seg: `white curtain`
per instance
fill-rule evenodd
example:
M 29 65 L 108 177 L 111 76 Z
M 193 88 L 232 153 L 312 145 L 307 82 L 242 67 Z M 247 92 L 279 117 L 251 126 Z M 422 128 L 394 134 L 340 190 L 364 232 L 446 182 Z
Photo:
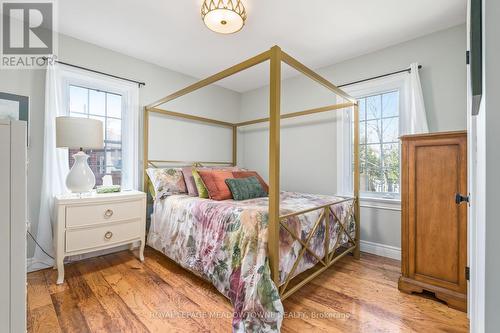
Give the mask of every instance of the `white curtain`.
M 388 91 L 399 91 L 399 108 L 400 124 L 399 135 L 425 133 L 429 132 L 421 83 L 419 74 L 418 63 L 412 63 L 410 66 L 410 73 L 406 72 L 357 84 L 343 88 L 352 96 L 360 98 L 365 96 L 376 95 Z M 347 195 L 352 195 L 352 146 L 348 143 L 352 141 L 351 114 L 352 110 L 350 109 L 341 113 L 337 123 L 337 178 L 338 194 Z
M 50 254 L 54 256 L 52 236 L 52 232 L 55 219 L 53 208 L 54 204 L 54 196 L 66 192 L 65 180 L 66 176 L 69 171 L 68 154 L 67 149 L 56 148 L 56 140 L 55 117 L 68 114 L 64 107 L 61 79 L 61 72 L 57 64 L 47 65 L 45 96 L 44 135 L 43 166 L 40 208 L 36 238 L 41 247 Z M 37 246 L 35 250 L 33 263 L 29 270 L 33 270 L 53 265 L 53 260 L 48 256 Z
M 401 124 L 400 133 L 401 135 L 410 134 L 427 133 L 429 132 L 422 89 L 418 67 L 418 63 L 412 63 L 410 66 L 411 71 L 407 80 L 407 105 L 406 110 L 402 110 L 401 115 Z
M 139 172 L 140 168 L 139 149 L 139 89 L 137 85 L 121 81 L 123 82 L 115 82 L 120 84 L 119 89 L 122 96 L 123 111 L 122 126 L 122 183 L 121 185 L 123 189 L 139 189 Z

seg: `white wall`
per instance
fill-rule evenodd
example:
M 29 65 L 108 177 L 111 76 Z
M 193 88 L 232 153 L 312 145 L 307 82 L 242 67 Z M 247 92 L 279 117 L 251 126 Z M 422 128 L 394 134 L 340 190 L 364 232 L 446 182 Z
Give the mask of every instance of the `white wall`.
M 145 82 L 147 86 L 140 88 L 140 103 L 141 107 L 196 81 L 194 78 L 118 53 L 60 34 L 59 39 L 59 59 L 62 61 Z M 41 70 L 0 70 L 0 91 L 16 94 L 30 96 L 31 120 L 31 145 L 28 152 L 28 156 L 30 161 L 28 173 L 29 209 L 29 217 L 32 224 L 31 230 L 36 234 L 41 186 L 43 139 L 45 72 Z M 227 121 L 236 121 L 240 97 L 238 93 L 222 88 L 214 86 L 202 90 L 194 96 L 180 100 L 175 104 L 169 105 L 172 111 L 186 112 Z M 223 144 L 219 139 L 211 146 L 201 147 L 191 144 L 190 155 L 177 156 L 169 155 L 168 159 L 178 159 L 191 156 L 195 159 L 197 154 L 204 152 L 206 147 L 217 147 L 216 153 L 223 156 L 231 153 L 231 140 L 227 139 Z M 168 131 L 171 120 L 162 130 L 151 133 L 164 146 L 175 143 Z M 225 134 L 212 129 L 211 135 L 206 138 L 209 142 L 213 139 Z M 192 123 L 184 123 L 183 128 L 187 131 L 195 129 L 197 125 Z M 28 257 L 33 256 L 34 246 L 29 239 Z M 187 135 L 183 138 L 191 143 L 196 139 Z M 168 156 L 155 156 L 164 160 Z M 160 118 L 156 123 L 166 120 Z
M 423 67 L 420 72 L 430 130 L 435 131 L 461 130 L 466 129 L 466 69 L 465 65 L 466 33 L 465 24 L 390 47 L 324 68 L 317 70 L 321 75 L 337 84 L 350 82 L 406 68 L 413 62 L 419 62 Z M 282 189 L 327 194 L 335 194 L 337 190 L 336 167 L 336 129 L 335 112 L 303 118 L 283 121 L 283 128 L 281 138 L 281 181 Z M 400 210 L 373 209 L 368 202 L 361 210 L 362 225 L 361 236 L 362 240 L 400 248 Z M 331 93 L 303 76 L 299 76 L 283 81 L 282 113 L 292 112 L 334 103 Z M 239 163 L 248 168 L 257 170 L 267 177 L 268 145 L 268 134 L 265 125 L 245 128 L 239 134 Z M 241 100 L 241 121 L 268 116 L 268 95 L 267 86 L 243 94 Z
M 39 203 L 41 191 L 41 185 L 43 145 L 43 111 L 44 99 L 45 74 L 43 71 L 25 70 L 0 70 L 0 91 L 10 93 L 27 96 L 30 96 L 30 131 L 31 133 L 30 146 L 28 150 L 28 158 L 29 162 L 28 169 L 28 180 L 27 184 L 28 190 L 28 218 L 33 224 L 31 230 L 36 233 L 36 228 L 38 216 Z M 32 241 L 28 238 L 28 249 L 27 256 L 32 257 L 34 249 Z

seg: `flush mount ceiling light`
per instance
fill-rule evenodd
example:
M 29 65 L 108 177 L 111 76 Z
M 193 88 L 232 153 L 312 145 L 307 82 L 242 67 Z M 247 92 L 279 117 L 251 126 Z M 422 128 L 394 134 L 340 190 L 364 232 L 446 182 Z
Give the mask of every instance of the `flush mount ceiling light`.
M 243 27 L 247 17 L 244 5 L 240 0 L 204 0 L 201 10 L 201 16 L 206 26 L 212 31 L 223 34 L 229 34 L 239 32 Z

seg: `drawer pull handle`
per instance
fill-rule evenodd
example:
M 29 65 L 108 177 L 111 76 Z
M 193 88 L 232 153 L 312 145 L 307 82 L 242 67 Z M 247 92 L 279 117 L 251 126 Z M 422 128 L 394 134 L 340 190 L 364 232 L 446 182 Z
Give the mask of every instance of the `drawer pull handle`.
M 109 209 L 107 209 L 104 214 L 105 218 L 110 218 L 113 214 L 113 210 Z
M 104 237 L 109 240 L 110 239 L 112 238 L 113 234 L 111 231 L 109 231 L 105 233 Z

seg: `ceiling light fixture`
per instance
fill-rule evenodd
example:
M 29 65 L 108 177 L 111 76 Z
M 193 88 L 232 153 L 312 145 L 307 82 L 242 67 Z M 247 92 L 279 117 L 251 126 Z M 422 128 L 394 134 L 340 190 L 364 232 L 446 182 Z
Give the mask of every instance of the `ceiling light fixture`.
M 241 0 L 204 0 L 201 10 L 201 16 L 206 26 L 212 31 L 223 34 L 231 34 L 240 31 L 244 25 L 247 17 L 245 8 Z

